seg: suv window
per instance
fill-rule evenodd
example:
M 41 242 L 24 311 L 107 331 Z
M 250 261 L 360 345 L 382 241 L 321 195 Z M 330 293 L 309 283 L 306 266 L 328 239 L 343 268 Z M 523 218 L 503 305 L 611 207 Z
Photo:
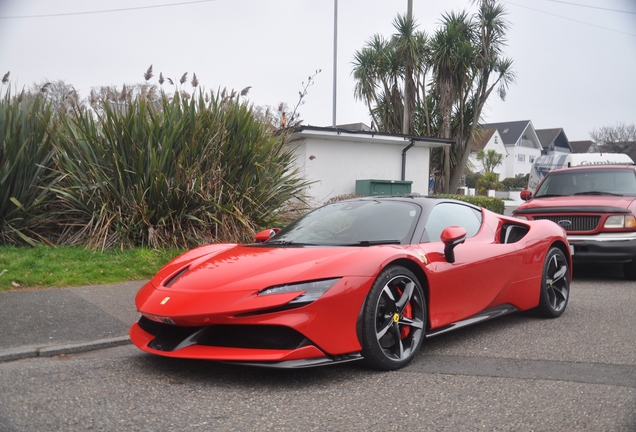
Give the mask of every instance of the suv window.
M 544 196 L 563 196 L 593 194 L 604 194 L 626 196 L 636 196 L 636 174 L 634 170 L 630 169 L 596 169 L 592 170 L 583 170 L 556 172 L 550 173 L 534 195 L 538 198 Z

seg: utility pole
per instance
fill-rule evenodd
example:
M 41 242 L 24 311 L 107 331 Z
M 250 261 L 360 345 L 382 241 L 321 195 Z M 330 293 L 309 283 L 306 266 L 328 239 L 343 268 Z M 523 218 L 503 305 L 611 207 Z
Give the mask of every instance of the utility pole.
M 408 84 L 412 77 L 412 71 L 409 64 L 405 71 L 404 94 L 404 100 L 403 119 L 402 132 L 404 135 L 408 135 L 410 130 L 410 100 L 411 96 L 409 92 L 410 88 Z M 408 21 L 412 21 L 412 0 L 408 0 L 407 7 L 407 17 Z
M 334 0 L 334 37 L 333 60 L 333 106 L 332 123 L 332 127 L 336 128 L 336 111 L 337 89 L 337 29 L 338 7 L 338 0 Z

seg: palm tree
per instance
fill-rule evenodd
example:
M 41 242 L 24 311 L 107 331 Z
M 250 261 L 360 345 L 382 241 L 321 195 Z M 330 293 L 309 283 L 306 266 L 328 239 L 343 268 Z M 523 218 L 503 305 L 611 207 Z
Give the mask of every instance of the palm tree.
M 425 86 L 418 87 L 417 83 L 419 75 L 425 76 L 427 65 L 426 61 L 428 56 L 428 39 L 426 34 L 415 30 L 417 26 L 415 22 L 411 17 L 398 15 L 394 22 L 397 33 L 393 35 L 392 44 L 395 50 L 395 54 L 403 68 L 404 96 L 404 110 L 402 132 L 404 134 L 412 134 L 412 120 L 419 93 L 418 90 L 424 90 L 423 96 L 425 99 Z
M 469 128 L 458 142 L 457 149 L 458 160 L 449 185 L 451 191 L 458 187 L 470 154 L 481 116 L 482 110 L 495 87 L 500 98 L 504 101 L 509 85 L 515 82 L 515 75 L 512 69 L 512 60 L 501 55 L 506 42 L 505 34 L 509 26 L 508 22 L 505 18 L 505 8 L 495 0 L 473 0 L 473 4 L 479 1 L 478 10 L 474 17 L 475 26 L 474 41 L 476 55 L 471 73 L 470 84 L 465 86 L 466 92 L 463 99 L 472 103 L 472 113 Z
M 481 161 L 486 174 L 490 173 L 494 173 L 495 168 L 502 163 L 503 159 L 503 155 L 491 149 L 486 152 L 483 150 L 479 150 L 477 155 L 477 159 Z
M 412 120 L 415 107 L 425 96 L 425 82 L 427 46 L 427 35 L 416 30 L 417 26 L 413 19 L 398 15 L 393 24 L 397 32 L 388 41 L 380 35 L 375 34 L 362 50 L 354 54 L 353 76 L 356 81 L 354 92 L 356 99 L 365 101 L 374 122 L 378 129 L 386 132 L 411 134 L 413 130 Z
M 474 51 L 471 41 L 472 26 L 467 12 L 445 14 L 443 18 L 443 27 L 436 32 L 431 42 L 431 56 L 435 90 L 439 102 L 442 119 L 441 137 L 451 139 L 451 121 L 454 103 L 459 99 L 466 81 L 466 76 L 470 69 L 474 58 Z M 450 163 L 451 157 L 449 147 L 445 147 L 443 161 L 443 180 L 442 191 L 448 194 L 450 185 L 451 167 Z
M 354 96 L 367 104 L 372 120 L 372 126 L 383 132 L 437 136 L 456 140 L 454 146 L 431 154 L 432 171 L 442 173 L 443 192 L 450 192 L 456 190 L 467 165 L 485 103 L 496 87 L 500 98 L 505 98 L 507 88 L 515 79 L 511 60 L 502 56 L 508 22 L 504 19 L 505 9 L 495 0 L 473 0 L 473 4 L 478 3 L 478 11 L 471 17 L 467 12 L 444 14 L 441 28 L 430 38 L 424 33 L 417 31 L 414 19 L 398 16 L 394 21 L 395 33 L 389 41 L 376 34 L 362 50 L 355 53 L 353 73 L 356 83 Z

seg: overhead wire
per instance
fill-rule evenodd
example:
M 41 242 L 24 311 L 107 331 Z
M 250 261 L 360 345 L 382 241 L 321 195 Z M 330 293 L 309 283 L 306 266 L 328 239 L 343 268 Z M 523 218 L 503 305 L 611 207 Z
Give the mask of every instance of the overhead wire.
M 631 11 L 619 10 L 610 8 L 606 8 L 597 6 L 587 5 L 576 3 L 569 2 L 558 0 L 546 0 L 556 3 L 558 3 L 570 5 L 595 9 L 608 11 L 620 13 L 632 14 L 636 15 L 636 11 Z
M 167 7 L 172 7 L 192 4 L 213 2 L 218 0 L 192 0 L 183 2 L 157 5 L 141 6 L 135 7 L 101 10 L 93 11 L 73 12 L 31 15 L 11 16 L 0 16 L 0 19 L 17 19 L 40 18 L 58 17 L 69 16 L 86 15 L 108 13 L 129 11 L 160 8 Z
M 512 2 L 507 0 L 503 0 L 505 3 L 534 11 L 553 16 L 567 20 L 587 25 L 615 32 L 632 36 L 636 36 L 636 34 L 615 29 L 579 20 L 545 11 L 523 5 Z

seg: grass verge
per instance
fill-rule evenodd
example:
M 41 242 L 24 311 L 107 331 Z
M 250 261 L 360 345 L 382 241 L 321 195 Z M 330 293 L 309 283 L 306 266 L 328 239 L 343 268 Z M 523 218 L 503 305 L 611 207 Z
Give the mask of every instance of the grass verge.
M 26 247 L 0 246 L 0 291 L 31 287 L 61 287 L 91 285 L 109 284 L 127 281 L 149 279 L 169 260 L 183 252 L 181 249 L 158 249 L 138 248 L 122 250 L 93 251 L 80 247 L 50 247 L 44 246 Z

